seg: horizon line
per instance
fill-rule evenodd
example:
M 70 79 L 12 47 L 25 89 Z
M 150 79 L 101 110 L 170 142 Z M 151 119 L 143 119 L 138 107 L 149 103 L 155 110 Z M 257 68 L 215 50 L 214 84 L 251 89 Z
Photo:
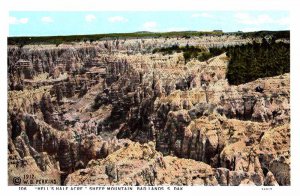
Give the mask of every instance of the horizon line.
M 41 35 L 43 36 L 35 35 L 29 35 L 11 36 L 6 37 L 9 38 L 21 38 L 40 37 L 59 37 L 78 36 L 87 36 L 104 35 L 123 34 L 133 34 L 138 33 L 136 34 L 151 33 L 155 34 L 164 33 L 187 33 L 191 32 L 198 33 L 222 33 L 226 34 L 231 33 L 245 33 L 264 32 L 275 32 L 286 31 L 290 31 L 290 29 L 280 30 L 265 30 L 261 29 L 263 30 L 249 31 L 244 31 L 240 30 L 234 31 L 227 31 L 219 30 L 201 31 L 190 30 L 180 31 L 144 31 L 126 32 L 120 32 L 104 33 L 86 34 L 75 34 L 57 35 Z

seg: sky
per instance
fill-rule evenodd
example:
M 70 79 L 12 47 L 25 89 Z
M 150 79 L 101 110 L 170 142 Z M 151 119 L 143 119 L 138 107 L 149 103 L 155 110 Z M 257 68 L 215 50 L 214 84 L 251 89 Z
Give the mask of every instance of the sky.
M 195 11 L 125 11 L 101 11 L 96 12 L 84 11 L 63 11 L 58 12 L 50 11 L 46 12 L 34 11 L 13 11 L 9 13 L 9 36 L 43 36 L 66 35 L 98 34 L 107 33 L 124 33 L 142 31 L 160 32 L 175 31 L 203 31 L 222 30 L 225 32 L 244 31 L 245 32 L 263 30 L 289 30 L 289 12 L 285 11 Z

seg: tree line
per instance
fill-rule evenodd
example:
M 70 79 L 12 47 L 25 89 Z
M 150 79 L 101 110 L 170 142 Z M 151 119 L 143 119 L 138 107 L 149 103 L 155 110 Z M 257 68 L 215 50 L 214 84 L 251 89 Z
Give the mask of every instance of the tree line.
M 290 72 L 290 43 L 277 42 L 273 39 L 268 40 L 264 38 L 261 43 L 257 43 L 249 44 L 238 46 L 232 46 L 227 48 L 223 48 L 227 55 L 230 59 L 226 76 L 230 84 L 236 85 L 249 82 L 255 80 L 259 78 L 268 77 L 279 75 Z
M 169 55 L 174 53 L 174 52 L 178 53 L 183 52 L 183 56 L 186 63 L 192 59 L 197 59 L 200 61 L 206 61 L 211 58 L 220 54 L 225 53 L 230 58 L 229 62 L 226 76 L 228 80 L 229 84 L 236 85 L 249 82 L 255 80 L 259 78 L 268 77 L 279 75 L 290 72 L 290 44 L 283 42 L 276 42 L 276 37 L 271 37 L 267 38 L 263 38 L 261 42 L 256 42 L 240 45 L 221 47 L 222 48 L 215 47 L 209 48 L 209 50 L 202 48 L 187 45 L 183 47 L 176 45 L 169 47 L 157 48 L 153 50 L 153 53 L 161 52 L 164 55 Z

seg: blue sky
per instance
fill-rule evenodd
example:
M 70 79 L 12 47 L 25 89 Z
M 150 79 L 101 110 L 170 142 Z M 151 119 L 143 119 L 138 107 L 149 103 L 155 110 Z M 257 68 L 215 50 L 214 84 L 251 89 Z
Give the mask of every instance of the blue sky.
M 9 13 L 9 36 L 39 36 L 62 35 L 94 34 L 109 33 L 120 33 L 142 31 L 151 31 L 155 32 L 170 31 L 179 31 L 192 30 L 199 31 L 222 30 L 225 32 L 231 32 L 240 30 L 245 31 L 270 30 L 289 30 L 289 13 L 286 11 L 201 11 L 182 11 L 178 12 L 174 11 L 143 11 L 139 12 L 135 11 L 127 12 L 106 11 L 96 12 L 55 12 L 20 11 Z

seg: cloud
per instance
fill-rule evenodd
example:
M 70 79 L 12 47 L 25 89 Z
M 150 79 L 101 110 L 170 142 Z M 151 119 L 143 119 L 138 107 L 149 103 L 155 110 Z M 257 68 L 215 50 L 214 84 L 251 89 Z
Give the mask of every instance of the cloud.
M 249 25 L 257 25 L 270 24 L 285 25 L 289 24 L 289 19 L 288 17 L 278 18 L 280 19 L 275 19 L 270 16 L 267 14 L 263 14 L 256 16 L 251 15 L 247 13 L 238 13 L 234 16 L 237 22 L 242 24 Z
M 252 25 L 257 25 L 264 24 L 273 23 L 273 20 L 269 15 L 265 14 L 256 16 L 252 16 L 247 13 L 238 13 L 236 14 L 235 15 L 235 19 L 236 19 L 238 23 Z
M 149 22 L 145 22 L 143 25 L 143 30 L 152 31 L 157 31 L 156 26 L 157 28 L 157 23 L 154 21 L 147 21 Z
M 236 13 L 234 16 L 234 17 L 238 23 L 246 24 L 253 23 L 253 20 L 249 14 L 245 13 Z
M 41 18 L 41 21 L 44 23 L 50 23 L 54 22 L 52 18 L 48 16 L 45 16 Z
M 29 19 L 27 18 L 19 18 L 19 19 L 15 17 L 11 16 L 9 18 L 9 24 L 24 24 L 28 23 Z
M 194 15 L 193 13 L 191 17 L 194 18 L 214 18 L 214 16 L 208 13 L 195 13 Z
M 114 17 L 110 17 L 109 16 L 108 21 L 113 23 L 120 22 L 126 22 L 129 20 L 127 18 L 120 16 L 112 16 Z
M 96 16 L 92 14 L 89 14 L 85 16 L 85 20 L 88 22 L 92 22 L 92 21 L 96 20 Z

